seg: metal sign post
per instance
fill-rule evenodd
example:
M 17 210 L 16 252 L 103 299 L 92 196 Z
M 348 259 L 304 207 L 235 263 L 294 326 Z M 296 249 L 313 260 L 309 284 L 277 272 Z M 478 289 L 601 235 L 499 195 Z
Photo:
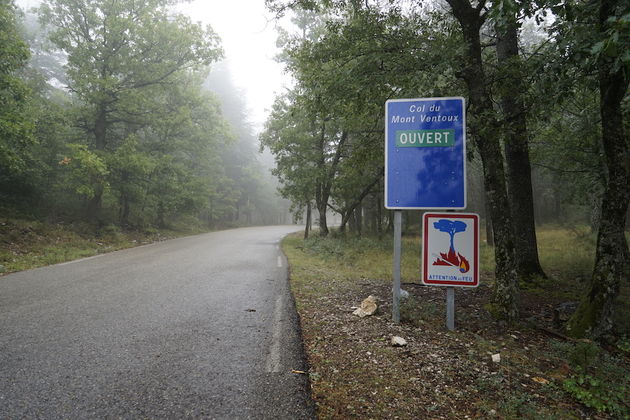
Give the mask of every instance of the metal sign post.
M 398 210 L 394 212 L 394 248 L 393 271 L 393 295 L 392 318 L 393 322 L 398 323 L 400 322 L 400 312 L 401 278 L 401 244 L 402 212 Z
M 447 297 L 446 301 L 447 305 L 447 322 L 446 322 L 448 330 L 453 331 L 455 328 L 454 319 L 455 321 L 455 308 L 454 304 L 455 298 L 455 289 L 452 287 L 447 287 Z

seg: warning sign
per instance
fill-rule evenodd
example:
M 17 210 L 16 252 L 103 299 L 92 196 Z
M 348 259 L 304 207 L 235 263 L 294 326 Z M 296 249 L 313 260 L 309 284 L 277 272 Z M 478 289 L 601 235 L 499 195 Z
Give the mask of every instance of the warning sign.
M 478 214 L 450 213 L 437 214 L 433 213 L 425 213 L 423 219 L 423 239 L 422 282 L 427 285 L 469 287 L 477 287 L 479 282 L 479 218 Z

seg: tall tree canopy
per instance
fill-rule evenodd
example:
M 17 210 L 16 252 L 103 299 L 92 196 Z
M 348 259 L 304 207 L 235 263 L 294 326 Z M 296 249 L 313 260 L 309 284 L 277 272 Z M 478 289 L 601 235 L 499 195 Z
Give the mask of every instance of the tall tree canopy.
M 27 148 L 33 141 L 33 123 L 28 115 L 26 106 L 28 100 L 29 90 L 27 85 L 19 76 L 19 72 L 26 64 L 30 54 L 28 46 L 21 37 L 16 17 L 16 8 L 12 0 L 1 0 L 0 5 L 0 146 L 0 185 L 9 189 L 14 182 L 16 177 L 26 170 L 27 154 Z M 10 198 L 0 192 L 0 197 L 6 200 Z
M 91 136 L 90 149 L 100 153 L 115 151 L 125 139 L 124 128 L 141 127 L 151 119 L 160 118 L 167 109 L 161 108 L 157 98 L 163 97 L 162 93 L 189 76 L 190 72 L 198 70 L 219 58 L 221 53 L 216 35 L 208 28 L 204 29 L 182 15 L 173 15 L 167 8 L 176 2 L 169 0 L 152 0 L 141 2 L 123 2 L 107 0 L 90 1 L 72 0 L 50 0 L 44 2 L 40 10 L 41 21 L 55 28 L 50 36 L 55 45 L 68 55 L 66 69 L 69 81 L 69 88 L 82 103 L 82 127 Z M 87 210 L 90 218 L 98 219 L 104 187 L 103 183 L 94 185 Z

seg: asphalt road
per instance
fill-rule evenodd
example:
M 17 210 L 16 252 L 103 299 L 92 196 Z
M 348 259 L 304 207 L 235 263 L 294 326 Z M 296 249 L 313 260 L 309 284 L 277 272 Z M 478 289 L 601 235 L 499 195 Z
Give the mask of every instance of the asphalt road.
M 286 261 L 279 248 L 279 241 L 286 233 L 300 229 L 294 226 L 237 229 L 178 239 L 40 269 L 0 277 L 0 419 L 56 419 L 133 418 L 166 419 L 199 418 L 236 419 L 301 419 L 314 417 L 307 377 L 291 370 L 306 370 L 294 305 L 288 289 Z

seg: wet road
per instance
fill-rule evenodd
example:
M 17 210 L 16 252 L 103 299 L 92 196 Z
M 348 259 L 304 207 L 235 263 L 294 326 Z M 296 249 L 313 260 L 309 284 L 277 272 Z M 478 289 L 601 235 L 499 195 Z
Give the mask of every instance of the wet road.
M 89 418 L 138 418 L 297 419 L 314 417 L 306 376 L 292 373 L 293 369 L 306 370 L 294 306 L 288 290 L 286 262 L 279 248 L 279 241 L 288 232 L 298 230 L 296 226 L 235 229 L 173 240 L 55 266 L 0 277 L 0 418 L 84 419 Z

